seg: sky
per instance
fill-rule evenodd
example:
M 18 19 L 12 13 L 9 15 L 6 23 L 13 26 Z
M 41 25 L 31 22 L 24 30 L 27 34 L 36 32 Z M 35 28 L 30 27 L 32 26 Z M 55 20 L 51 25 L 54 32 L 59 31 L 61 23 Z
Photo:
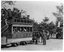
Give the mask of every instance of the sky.
M 56 6 L 59 5 L 59 2 L 51 1 L 16 1 L 14 8 L 15 7 L 19 9 L 19 10 L 23 10 L 21 9 L 25 10 L 28 15 L 30 15 L 30 18 L 35 20 L 35 21 L 39 23 L 45 18 L 43 17 L 48 17 L 51 22 L 52 20 L 55 24 L 56 18 L 52 13 L 55 12 L 57 12 L 57 10 Z

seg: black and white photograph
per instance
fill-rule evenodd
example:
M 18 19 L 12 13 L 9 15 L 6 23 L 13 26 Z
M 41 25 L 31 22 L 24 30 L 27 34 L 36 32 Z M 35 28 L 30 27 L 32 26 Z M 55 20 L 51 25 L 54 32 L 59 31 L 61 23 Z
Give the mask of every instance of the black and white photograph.
M 34 50 L 38 51 L 42 50 L 40 51 L 56 51 L 54 50 L 58 51 L 62 51 L 63 49 L 63 12 L 64 14 L 63 9 L 64 9 L 63 7 L 63 3 L 58 1 L 23 1 L 19 0 L 21 1 L 11 0 L 1 0 L 1 50 L 9 50 L 7 51 L 12 50 L 21 50 L 19 51 L 23 50 L 34 51 Z

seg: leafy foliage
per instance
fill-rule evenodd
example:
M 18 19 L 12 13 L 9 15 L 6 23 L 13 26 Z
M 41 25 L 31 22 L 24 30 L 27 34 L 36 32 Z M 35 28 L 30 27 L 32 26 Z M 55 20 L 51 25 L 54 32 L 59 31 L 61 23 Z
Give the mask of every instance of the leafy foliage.
M 58 22 L 62 23 L 60 25 L 63 23 L 63 5 L 60 6 L 56 6 L 58 10 L 58 12 L 53 12 L 53 14 L 57 19 L 57 21 L 56 21 L 58 25 Z

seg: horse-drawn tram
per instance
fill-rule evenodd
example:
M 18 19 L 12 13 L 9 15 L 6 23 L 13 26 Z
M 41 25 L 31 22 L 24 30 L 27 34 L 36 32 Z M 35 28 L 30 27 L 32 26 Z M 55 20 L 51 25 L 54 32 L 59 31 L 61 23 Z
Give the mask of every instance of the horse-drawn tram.
M 5 37 L 5 39 L 3 38 L 1 39 L 2 43 L 1 44 L 3 48 L 5 46 L 3 45 L 8 46 L 13 46 L 22 45 L 30 43 L 32 39 L 33 29 L 33 21 L 30 19 L 26 17 L 24 18 L 15 18 L 12 20 L 11 33 L 13 35 L 8 35 L 12 37 L 10 39 L 8 38 L 6 39 Z M 2 39 L 3 40 L 4 39 L 5 42 L 3 43 Z M 7 40 L 7 43 L 6 41 Z M 5 43 L 5 44 L 4 45 L 4 43 Z
M 17 19 L 17 18 L 12 20 L 14 21 L 12 24 L 12 38 L 27 38 L 32 36 L 33 29 L 33 25 L 32 21 L 31 21 L 28 19 L 23 18 Z

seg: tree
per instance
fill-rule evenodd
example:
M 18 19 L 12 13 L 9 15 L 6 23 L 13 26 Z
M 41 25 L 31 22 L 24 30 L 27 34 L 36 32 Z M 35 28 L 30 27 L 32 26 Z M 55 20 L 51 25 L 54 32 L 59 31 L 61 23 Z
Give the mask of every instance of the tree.
M 58 12 L 53 12 L 53 15 L 57 18 L 56 23 L 56 25 L 60 27 L 61 24 L 62 26 L 63 22 L 63 5 L 59 6 L 56 6 L 58 10 Z M 60 22 L 60 26 L 59 24 Z
M 47 18 L 46 16 L 40 24 L 42 27 L 42 29 L 46 30 L 48 27 L 47 28 L 48 24 L 47 24 L 49 20 L 48 17 Z
M 10 6 L 13 5 L 14 5 L 15 1 L 1 1 L 1 7 L 3 8 L 7 8 L 10 4 Z
M 59 12 L 53 12 L 53 15 L 57 18 L 56 22 L 56 26 L 57 38 L 63 38 L 63 5 L 59 5 L 61 6 L 56 6 L 56 7 L 58 11 Z M 60 35 L 57 34 L 60 33 Z
M 51 21 L 48 25 L 48 30 L 52 38 L 52 34 L 56 33 L 56 27 L 54 23 L 52 22 Z
M 3 34 L 10 33 L 10 29 L 11 31 L 10 27 L 11 23 L 10 22 L 12 18 L 12 13 L 11 9 L 7 9 L 7 6 L 10 5 L 10 6 L 13 5 L 13 1 L 2 1 L 1 4 L 1 8 L 2 6 L 1 11 L 1 30 L 2 36 L 8 36 Z M 7 4 L 9 5 L 6 5 Z
M 1 13 L 1 19 L 5 18 L 4 19 L 4 20 L 7 26 L 7 20 L 9 17 L 10 16 L 11 18 L 11 14 L 9 13 L 11 13 L 11 9 L 7 10 L 7 6 L 10 5 L 13 5 L 15 3 L 12 1 L 2 1 L 1 4 L 2 10 L 1 8 L 2 12 L 1 10 L 2 15 Z M 8 5 L 6 5 L 7 3 Z M 3 20 L 2 19 L 2 21 L 3 21 Z
M 47 18 L 46 16 L 43 20 L 44 23 L 47 23 L 49 20 L 48 16 Z

